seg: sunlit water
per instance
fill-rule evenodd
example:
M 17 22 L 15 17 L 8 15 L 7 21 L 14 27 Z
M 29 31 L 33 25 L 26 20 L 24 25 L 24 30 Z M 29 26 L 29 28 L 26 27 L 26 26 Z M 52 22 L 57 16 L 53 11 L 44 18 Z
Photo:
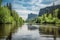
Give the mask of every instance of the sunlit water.
M 11 33 L 11 35 L 9 36 L 11 36 L 10 40 L 60 40 L 60 38 L 58 36 L 56 39 L 52 36 L 54 35 L 47 35 L 40 33 L 39 29 L 38 28 L 36 29 L 32 29 L 34 30 L 28 29 L 29 24 L 28 26 L 28 24 L 24 24 L 24 25 L 21 26 L 23 27 L 18 27 L 15 32 Z M 3 31 L 4 32 L 3 35 L 5 33 L 6 36 L 8 34 L 7 30 L 10 31 L 8 28 L 6 29 L 4 27 Z M 1 38 L 1 40 L 8 40 L 7 37 L 5 38 Z M 5 32 L 4 30 L 4 28 L 6 30 Z M 35 25 L 38 26 L 40 25 Z M 0 32 L 1 34 L 1 30 Z M 9 27 L 10 27 L 10 26 L 9 25 Z

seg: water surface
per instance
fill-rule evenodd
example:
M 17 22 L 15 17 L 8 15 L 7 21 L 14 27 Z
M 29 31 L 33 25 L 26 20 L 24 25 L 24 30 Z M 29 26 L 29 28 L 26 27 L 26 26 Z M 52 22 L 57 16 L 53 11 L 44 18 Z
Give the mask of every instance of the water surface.
M 8 25 L 0 25 L 0 40 L 9 40 L 7 39 L 12 40 L 60 40 L 60 37 L 56 37 L 58 36 L 54 37 L 54 35 L 49 33 L 41 32 L 42 30 L 39 29 L 40 25 L 32 25 L 34 26 L 30 25 L 29 25 L 25 23 L 26 24 L 22 25 L 22 27 L 14 25 L 15 26 L 10 25 L 6 24 Z M 29 28 L 29 26 L 32 27 L 36 26 L 38 28 L 33 29 Z M 42 28 L 45 29 L 46 31 L 46 28 Z M 57 35 L 59 35 L 58 33 Z M 48 24 L 48 26 L 49 26 L 49 25 Z M 55 35 L 56 35 L 56 34 L 55 33 Z

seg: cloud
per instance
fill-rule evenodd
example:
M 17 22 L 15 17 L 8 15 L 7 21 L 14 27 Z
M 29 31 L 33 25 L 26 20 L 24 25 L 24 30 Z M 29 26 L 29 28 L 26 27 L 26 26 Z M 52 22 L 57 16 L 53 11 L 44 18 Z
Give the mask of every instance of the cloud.
M 52 3 L 52 0 L 42 0 L 41 4 L 48 4 Z
M 27 10 L 22 10 L 16 9 L 15 9 L 17 13 L 18 11 L 18 14 L 23 14 L 21 13 L 26 14 L 30 14 L 31 13 L 38 14 L 37 11 L 33 11 L 29 10 L 25 9 Z
M 25 9 L 26 10 L 20 9 L 15 9 L 13 10 L 17 10 L 16 11 L 22 18 L 26 20 L 28 16 L 28 14 L 32 13 L 37 14 L 38 14 L 37 11 L 33 11 Z
M 55 5 L 60 5 L 60 0 L 57 0 L 55 3 Z

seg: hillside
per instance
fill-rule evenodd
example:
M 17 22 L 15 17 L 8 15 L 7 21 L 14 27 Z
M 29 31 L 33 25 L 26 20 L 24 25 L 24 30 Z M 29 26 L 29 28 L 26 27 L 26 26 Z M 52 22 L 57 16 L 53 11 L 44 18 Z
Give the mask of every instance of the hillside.
M 43 15 L 45 13 L 52 13 L 53 11 L 54 10 L 58 8 L 59 9 L 60 9 L 60 5 L 54 5 L 56 6 L 51 6 L 44 8 L 40 9 L 39 14 L 39 16 Z

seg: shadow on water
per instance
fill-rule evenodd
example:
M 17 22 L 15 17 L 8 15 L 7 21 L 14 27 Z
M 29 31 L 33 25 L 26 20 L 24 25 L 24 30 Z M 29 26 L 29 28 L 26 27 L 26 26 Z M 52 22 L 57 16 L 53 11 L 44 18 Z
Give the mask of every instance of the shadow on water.
M 60 38 L 60 27 L 58 27 L 51 25 L 41 25 L 39 29 L 40 36 L 41 35 L 46 35 L 41 37 L 46 37 L 53 38 L 53 40 L 58 40 L 55 38 Z
M 13 39 L 12 38 L 12 34 L 16 32 L 17 32 L 18 27 L 20 27 L 20 25 L 8 24 L 0 24 L 0 40 L 6 40 L 4 39 L 9 40 Z

